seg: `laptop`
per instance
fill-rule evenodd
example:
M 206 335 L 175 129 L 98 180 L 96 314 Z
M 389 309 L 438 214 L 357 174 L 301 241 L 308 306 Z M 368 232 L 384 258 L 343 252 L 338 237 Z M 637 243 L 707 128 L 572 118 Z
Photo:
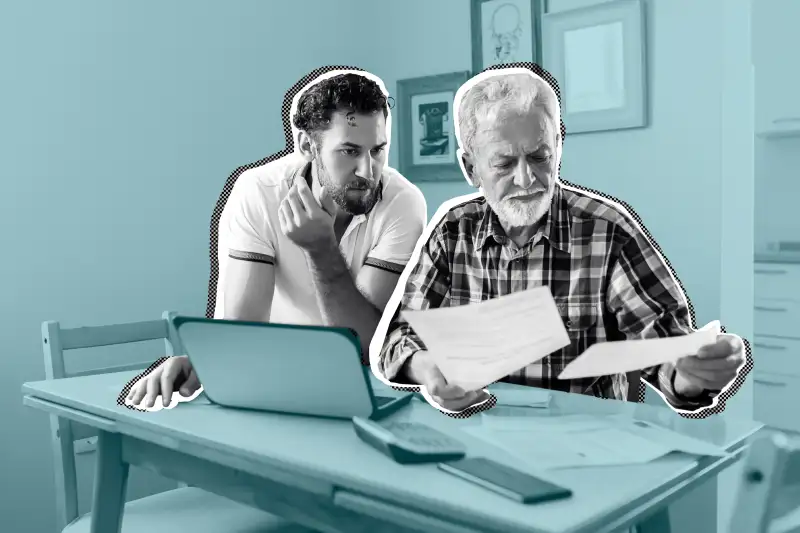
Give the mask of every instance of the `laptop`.
M 219 406 L 341 419 L 363 418 L 381 420 L 408 404 L 414 393 L 399 393 L 394 396 L 375 394 L 370 378 L 370 368 L 362 364 L 360 342 L 355 332 L 347 328 L 224 320 L 178 315 L 172 319 L 178 338 L 196 373 L 209 401 Z

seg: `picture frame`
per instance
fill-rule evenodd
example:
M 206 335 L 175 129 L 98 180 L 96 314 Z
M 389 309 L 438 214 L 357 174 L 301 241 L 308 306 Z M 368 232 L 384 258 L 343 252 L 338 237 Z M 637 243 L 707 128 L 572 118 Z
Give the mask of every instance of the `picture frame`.
M 544 14 L 542 19 L 543 67 L 559 81 L 562 119 L 568 134 L 582 133 L 643 127 L 647 126 L 646 46 L 644 6 L 641 0 L 616 0 L 578 9 Z
M 533 62 L 541 65 L 542 54 L 541 37 L 541 24 L 544 0 L 471 0 L 472 69 L 475 75 L 490 66 L 510 63 Z
M 431 181 L 449 181 L 465 179 L 456 158 L 457 145 L 453 107 L 456 92 L 470 77 L 470 71 L 461 71 L 444 74 L 406 79 L 397 81 L 397 110 L 394 118 L 397 122 L 399 141 L 399 172 L 412 182 Z

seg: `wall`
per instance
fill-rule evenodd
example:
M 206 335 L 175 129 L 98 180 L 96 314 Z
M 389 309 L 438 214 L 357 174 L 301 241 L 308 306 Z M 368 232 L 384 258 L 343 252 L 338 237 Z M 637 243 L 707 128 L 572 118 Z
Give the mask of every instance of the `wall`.
M 383 79 L 390 94 L 396 94 L 397 80 L 460 71 L 471 71 L 470 24 L 469 2 L 465 0 L 438 0 L 434 2 L 423 0 L 405 0 L 401 2 L 386 2 L 381 5 L 381 19 L 393 22 L 381 29 L 382 38 L 374 44 L 376 51 L 371 57 L 366 58 L 365 69 L 376 74 Z M 434 215 L 440 204 L 454 197 L 477 191 L 462 178 L 458 181 L 442 182 L 421 182 L 417 184 L 426 197 L 429 217 Z M 389 165 L 398 168 L 398 149 L 392 149 L 389 156 Z M 397 144 L 396 118 L 392 130 L 392 142 Z
M 235 3 L 184 1 L 150 4 L 85 0 L 79 3 L 48 2 L 5 2 L 0 27 L 0 84 L 3 88 L 0 171 L 0 223 L 4 255 L 0 265 L 4 305 L 0 306 L 0 395 L 5 437 L 0 443 L 0 516 L 5 524 L 18 520 L 27 533 L 55 531 L 53 477 L 46 414 L 22 406 L 21 383 L 44 378 L 39 328 L 43 320 L 61 320 L 66 327 L 158 318 L 164 309 L 204 315 L 208 280 L 208 230 L 211 214 L 226 179 L 237 166 L 258 160 L 285 146 L 280 110 L 285 91 L 299 78 L 322 64 L 362 63 L 363 43 L 353 37 L 353 13 L 368 13 L 369 3 L 316 0 L 296 3 L 248 0 Z M 132 496 L 160 488 L 165 482 L 134 474 Z M 80 456 L 81 466 L 87 466 L 92 456 Z

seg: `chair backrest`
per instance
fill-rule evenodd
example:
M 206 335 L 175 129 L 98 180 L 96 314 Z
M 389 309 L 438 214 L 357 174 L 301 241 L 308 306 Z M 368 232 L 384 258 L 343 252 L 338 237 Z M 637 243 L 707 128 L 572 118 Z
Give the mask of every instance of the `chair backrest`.
M 739 488 L 729 529 L 731 533 L 800 533 L 800 440 L 779 432 L 770 432 L 754 439 L 745 454 L 743 473 Z
M 66 372 L 64 351 L 141 342 L 164 339 L 167 356 L 183 354 L 183 350 L 171 322 L 174 312 L 164 311 L 161 319 L 155 320 L 121 324 L 63 329 L 57 321 L 47 321 L 42 324 L 42 338 L 46 378 L 53 379 L 141 369 L 143 371 L 152 365 L 153 361 L 140 361 L 75 372 Z M 51 415 L 50 420 L 56 483 L 57 511 L 61 529 L 78 517 L 78 492 L 75 459 L 75 441 L 94 437 L 97 432 L 93 428 Z

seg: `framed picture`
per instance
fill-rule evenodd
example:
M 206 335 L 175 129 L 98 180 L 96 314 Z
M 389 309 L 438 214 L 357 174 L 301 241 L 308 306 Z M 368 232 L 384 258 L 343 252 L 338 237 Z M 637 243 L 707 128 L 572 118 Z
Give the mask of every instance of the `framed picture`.
M 476 74 L 493 65 L 522 62 L 534 62 L 541 65 L 541 32 L 542 0 L 471 0 L 472 64 Z
M 617 0 L 589 7 L 544 15 L 542 20 L 543 38 L 543 66 L 557 79 L 561 92 L 562 118 L 568 134 L 640 127 L 647 126 L 647 113 L 644 16 L 641 0 Z
M 456 90 L 470 78 L 470 72 L 456 72 L 446 74 L 401 80 L 397 81 L 397 111 L 394 119 L 398 122 L 399 146 L 399 170 L 409 181 L 446 181 L 464 179 L 456 158 L 457 147 L 453 107 Z

